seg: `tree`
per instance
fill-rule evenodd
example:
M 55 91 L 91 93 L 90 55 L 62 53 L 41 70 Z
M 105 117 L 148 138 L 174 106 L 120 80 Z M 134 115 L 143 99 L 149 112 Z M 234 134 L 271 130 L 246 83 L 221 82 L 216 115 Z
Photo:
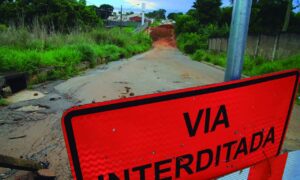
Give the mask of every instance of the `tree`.
M 220 6 L 222 5 L 221 0 L 196 0 L 196 2 L 194 2 L 193 8 L 197 9 L 196 10 L 196 17 L 199 22 L 204 25 L 210 24 L 214 24 L 218 23 L 221 15 L 221 11 Z
M 196 18 L 196 12 L 197 14 L 196 9 L 190 9 L 186 14 L 195 18 Z
M 126 12 L 126 15 L 130 15 L 134 14 L 134 12 Z
M 86 6 L 86 0 L 79 0 L 78 2 L 83 5 Z
M 221 25 L 229 25 L 231 24 L 232 12 L 233 8 L 231 7 L 225 7 L 221 9 L 221 16 L 219 24 L 219 25 L 223 26 Z
M 183 33 L 197 32 L 199 28 L 199 27 L 198 23 L 195 18 L 189 15 L 180 15 L 174 20 L 176 21 L 176 25 L 175 30 L 177 35 Z
M 16 25 L 32 27 L 34 26 L 36 22 L 48 29 L 48 31 L 53 30 L 64 32 L 67 32 L 76 27 L 96 26 L 100 21 L 96 14 L 94 9 L 85 5 L 84 1 L 66 0 L 20 0 L 16 1 L 9 0 L 3 1 L 0 5 L 0 23 L 7 24 L 13 23 Z
M 161 19 L 166 19 L 166 10 L 164 9 L 161 9 L 151 12 L 145 14 L 148 18 Z
M 284 32 L 286 32 L 288 29 L 290 21 L 291 15 L 293 14 L 293 10 L 298 8 L 299 6 L 300 8 L 300 1 L 298 0 L 274 0 L 272 3 L 272 1 L 269 3 L 280 4 L 286 4 L 285 11 L 284 19 L 283 24 L 281 31 Z M 259 0 L 254 0 L 253 3 L 254 5 L 252 6 L 256 6 L 259 2 Z M 231 3 L 235 2 L 233 1 L 235 0 L 231 0 Z M 295 6 L 292 5 L 295 4 Z M 264 3 L 266 2 L 261 2 Z
M 289 25 L 288 32 L 296 33 L 300 33 L 300 12 L 296 13 L 292 12 L 290 19 L 290 23 Z
M 169 19 L 175 20 L 177 17 L 177 16 L 182 15 L 184 14 L 182 13 L 171 13 L 166 17 Z
M 100 6 L 96 11 L 97 11 L 97 15 L 100 17 L 102 18 L 100 19 L 108 19 L 109 16 L 111 16 L 114 10 L 114 7 L 108 4 L 104 4 Z
M 283 27 L 285 17 L 288 4 L 288 1 L 284 0 L 261 0 L 254 4 L 253 3 L 252 12 L 250 23 L 250 30 L 251 32 L 260 33 L 265 33 L 272 34 L 277 33 L 281 31 Z
M 287 2 L 286 12 L 284 21 L 282 29 L 282 32 L 286 32 L 288 30 L 292 14 L 293 14 L 293 10 L 298 9 L 296 8 L 300 7 L 300 1 L 298 0 L 295 2 L 295 6 L 293 6 L 293 0 L 286 0 Z

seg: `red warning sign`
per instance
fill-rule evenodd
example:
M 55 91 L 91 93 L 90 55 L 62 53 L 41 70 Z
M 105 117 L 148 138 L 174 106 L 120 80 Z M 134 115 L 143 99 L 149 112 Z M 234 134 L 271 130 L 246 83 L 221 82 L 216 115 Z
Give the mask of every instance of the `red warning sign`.
M 118 179 L 130 180 L 141 179 L 157 180 L 162 179 L 206 179 L 218 177 L 244 168 L 270 157 L 276 156 L 280 153 L 296 93 L 299 77 L 299 71 L 294 70 L 277 73 L 269 75 L 224 83 L 163 93 L 82 106 L 72 108 L 65 113 L 62 120 L 64 134 L 72 171 L 74 178 L 81 179 L 113 180 Z

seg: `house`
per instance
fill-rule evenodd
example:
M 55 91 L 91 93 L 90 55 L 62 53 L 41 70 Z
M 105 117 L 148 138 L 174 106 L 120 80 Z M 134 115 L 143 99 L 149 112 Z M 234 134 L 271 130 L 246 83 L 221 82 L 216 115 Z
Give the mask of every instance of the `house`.
M 128 21 L 135 22 L 141 22 L 142 20 L 142 15 L 140 14 L 131 14 L 133 15 L 128 15 L 127 17 Z M 152 20 L 146 17 L 145 18 L 145 22 L 152 23 Z
M 138 16 L 133 16 L 135 17 L 131 17 L 130 16 L 129 21 L 134 22 L 141 22 L 142 21 L 142 17 Z

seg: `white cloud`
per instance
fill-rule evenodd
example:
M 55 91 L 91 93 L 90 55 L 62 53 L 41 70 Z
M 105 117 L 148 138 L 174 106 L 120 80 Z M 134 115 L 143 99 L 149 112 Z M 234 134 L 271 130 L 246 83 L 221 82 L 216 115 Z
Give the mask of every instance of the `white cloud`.
M 146 4 L 146 9 L 155 9 L 157 6 L 158 5 L 154 2 L 150 0 L 126 0 L 124 1 L 130 4 L 130 5 L 139 8 L 137 7 L 141 7 L 141 4 L 144 3 Z

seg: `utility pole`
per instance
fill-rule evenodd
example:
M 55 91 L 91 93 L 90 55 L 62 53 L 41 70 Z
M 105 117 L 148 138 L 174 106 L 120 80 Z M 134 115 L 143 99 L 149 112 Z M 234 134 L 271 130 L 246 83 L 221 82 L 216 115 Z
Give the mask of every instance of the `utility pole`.
M 143 1 L 142 6 L 142 26 L 144 26 L 145 22 L 145 11 L 146 5 Z
M 247 41 L 249 26 L 250 17 L 252 4 L 252 0 L 235 0 L 234 2 L 233 9 L 231 25 L 230 32 L 229 44 L 227 45 L 229 46 L 227 54 L 227 64 L 225 76 L 225 81 L 228 81 L 240 79 L 242 75 L 242 71 L 243 67 L 245 50 L 247 43 Z
M 123 9 L 121 4 L 121 9 L 120 22 L 120 28 L 122 28 L 123 22 Z

